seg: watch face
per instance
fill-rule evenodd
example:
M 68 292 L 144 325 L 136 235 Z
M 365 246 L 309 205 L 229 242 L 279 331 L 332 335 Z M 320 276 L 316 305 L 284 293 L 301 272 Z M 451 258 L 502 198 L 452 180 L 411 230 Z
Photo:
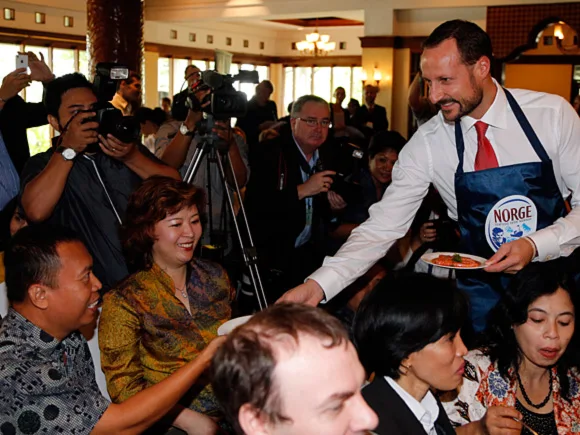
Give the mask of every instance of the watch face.
M 190 132 L 189 131 L 186 125 L 182 123 L 180 126 L 180 132 L 182 135 L 186 135 Z
M 70 160 L 74 159 L 77 153 L 73 149 L 69 148 L 66 148 L 62 153 L 63 158 L 66 160 Z

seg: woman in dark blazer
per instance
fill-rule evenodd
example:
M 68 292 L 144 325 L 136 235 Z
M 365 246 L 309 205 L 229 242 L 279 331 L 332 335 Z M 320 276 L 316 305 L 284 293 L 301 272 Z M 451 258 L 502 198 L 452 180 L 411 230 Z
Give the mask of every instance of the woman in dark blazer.
M 455 433 L 440 402 L 431 390 L 447 391 L 456 388 L 462 380 L 466 350 L 460 336 L 460 329 L 467 316 L 467 302 L 462 293 L 446 280 L 440 280 L 424 273 L 394 277 L 387 277 L 363 300 L 356 314 L 354 325 L 354 339 L 360 359 L 368 374 L 374 373 L 374 380 L 363 389 L 362 395 L 379 417 L 379 424 L 374 432 L 380 435 L 450 435 Z

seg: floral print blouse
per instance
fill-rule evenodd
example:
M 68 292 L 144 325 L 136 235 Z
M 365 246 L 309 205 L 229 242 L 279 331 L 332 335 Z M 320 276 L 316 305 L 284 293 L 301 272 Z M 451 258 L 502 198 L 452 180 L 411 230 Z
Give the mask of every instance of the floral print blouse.
M 194 259 L 190 266 L 191 273 L 187 286 L 191 314 L 175 295 L 174 282 L 156 263 L 150 270 L 137 272 L 126 279 L 117 288 L 105 294 L 99 326 L 99 343 L 102 365 L 107 381 L 107 388 L 113 402 L 121 403 L 142 390 L 161 381 L 197 356 L 217 334 L 217 328 L 231 317 L 231 304 L 235 294 L 225 270 L 217 264 L 203 260 Z M 199 379 L 182 404 L 202 413 L 215 415 L 219 407 L 207 379 Z
M 442 399 L 443 405 L 453 425 L 460 426 L 482 419 L 488 407 L 495 406 L 504 406 L 515 407 L 517 386 L 515 380 L 507 380 L 503 378 L 495 364 L 490 361 L 489 357 L 479 350 L 472 350 L 465 356 L 465 373 L 457 395 L 452 401 L 445 401 L 446 394 Z M 570 391 L 571 401 L 568 401 L 561 396 L 560 385 L 555 367 L 553 373 L 553 399 L 554 415 L 559 435 L 568 435 L 580 432 L 580 376 L 576 370 L 571 370 L 568 375 L 570 384 Z

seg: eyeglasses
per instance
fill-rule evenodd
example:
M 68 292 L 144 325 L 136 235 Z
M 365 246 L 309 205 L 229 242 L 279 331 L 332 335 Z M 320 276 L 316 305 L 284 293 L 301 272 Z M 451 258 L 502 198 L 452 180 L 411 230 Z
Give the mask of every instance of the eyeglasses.
M 324 128 L 328 128 L 332 126 L 332 124 L 330 120 L 326 119 L 319 120 L 315 118 L 304 118 L 298 117 L 296 118 L 306 123 L 309 127 L 313 127 L 313 128 L 319 125 Z

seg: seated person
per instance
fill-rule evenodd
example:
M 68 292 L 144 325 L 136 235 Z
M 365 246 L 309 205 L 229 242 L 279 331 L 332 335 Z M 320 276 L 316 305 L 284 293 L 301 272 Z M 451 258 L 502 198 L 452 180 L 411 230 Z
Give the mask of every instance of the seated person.
M 387 277 L 366 296 L 356 313 L 354 327 L 354 339 L 360 359 L 368 374 L 374 373 L 374 380 L 362 389 L 362 395 L 379 417 L 379 423 L 375 431 L 379 435 L 415 434 L 440 435 L 452 435 L 454 431 L 441 404 L 430 389 L 445 390 L 455 389 L 461 383 L 464 367 L 464 356 L 467 352 L 460 335 L 460 330 L 467 317 L 467 301 L 464 295 L 447 281 L 422 274 L 414 274 L 395 278 Z
M 80 239 L 69 229 L 38 225 L 22 228 L 11 241 L 5 255 L 8 296 L 12 305 L 0 328 L 0 431 L 4 434 L 60 433 L 69 434 L 139 434 L 169 411 L 206 368 L 219 341 L 215 341 L 197 358 L 160 383 L 139 393 L 121 405 L 110 404 L 100 393 L 95 380 L 95 373 L 85 338 L 76 330 L 94 321 L 98 313 L 100 283 L 93 273 L 92 258 Z
M 24 216 L 22 211 L 18 205 L 17 198 L 13 198 L 4 208 L 0 214 L 0 230 L 2 233 L 6 232 L 7 234 L 2 234 L 0 245 L 0 319 L 6 316 L 9 305 L 6 289 L 5 280 L 4 255 L 4 248 L 9 242 L 10 238 L 14 236 L 18 230 L 27 226 L 28 224 Z
M 526 428 L 522 433 L 522 422 L 539 434 L 568 435 L 580 431 L 580 376 L 578 371 L 580 360 L 578 335 L 575 331 L 576 322 L 575 313 L 579 306 L 578 294 L 573 282 L 563 270 L 561 259 L 544 263 L 531 263 L 515 275 L 503 296 L 489 315 L 485 341 L 480 349 L 470 351 L 467 356 L 463 382 L 455 399 L 443 404 L 458 434 L 484 433 L 492 435 L 531 434 Z
M 212 383 L 215 393 L 237 435 L 312 435 L 365 434 L 377 425 L 377 417 L 361 397 L 360 388 L 364 380 L 364 371 L 345 330 L 338 320 L 318 308 L 297 304 L 278 304 L 256 314 L 246 323 L 229 334 L 223 348 L 212 360 Z
M 141 107 L 137 110 L 135 115 L 140 124 L 141 129 L 141 133 L 144 137 L 143 144 L 151 153 L 155 154 L 155 142 L 160 126 L 167 121 L 168 115 L 160 108 L 153 109 L 146 107 Z
M 162 381 L 189 361 L 195 361 L 217 334 L 217 328 L 231 317 L 231 303 L 235 295 L 227 275 L 222 267 L 208 261 L 194 258 L 194 250 L 201 237 L 202 229 L 199 209 L 202 203 L 202 192 L 190 184 L 164 177 L 152 177 L 144 182 L 130 197 L 124 226 L 122 230 L 122 241 L 129 264 L 135 272 L 105 296 L 99 326 L 99 343 L 102 365 L 107 381 L 107 388 L 113 403 L 123 403 L 145 389 Z M 182 422 L 199 421 L 199 434 L 213 433 L 216 424 L 202 413 L 218 416 L 216 401 L 207 383 L 201 378 L 172 411 L 167 423 L 183 428 Z
M 22 174 L 21 201 L 27 219 L 31 224 L 43 222 L 65 226 L 77 231 L 86 244 L 95 262 L 95 271 L 102 281 L 105 291 L 128 275 L 118 236 L 118 228 L 125 213 L 128 197 L 141 180 L 153 175 L 163 175 L 179 178 L 177 171 L 154 158 L 145 147 L 137 143 L 123 143 L 110 135 L 106 138 L 97 135 L 98 123 L 91 120 L 96 114 L 92 110 L 97 101 L 92 85 L 81 73 L 63 75 L 48 84 L 45 96 L 45 102 L 51 126 L 61 134 L 54 141 L 53 147 L 47 151 L 33 156 L 27 163 Z

